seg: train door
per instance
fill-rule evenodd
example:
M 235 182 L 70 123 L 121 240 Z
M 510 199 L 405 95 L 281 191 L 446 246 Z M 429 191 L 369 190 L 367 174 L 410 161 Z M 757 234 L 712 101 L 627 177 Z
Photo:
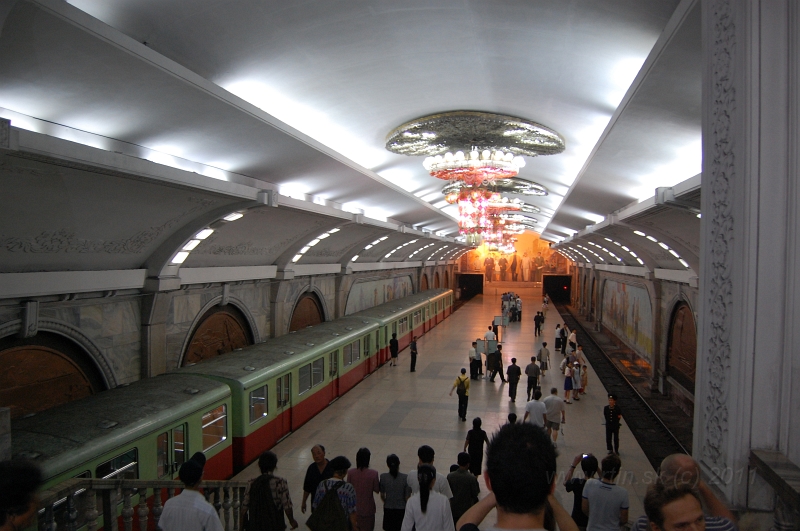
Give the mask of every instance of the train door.
M 386 363 L 389 359 L 390 356 L 388 346 L 389 337 L 388 332 L 388 326 L 384 326 L 383 331 L 384 341 L 382 351 L 382 363 Z
M 160 479 L 178 479 L 178 474 L 180 467 L 185 461 L 186 440 L 187 426 L 185 423 L 177 426 L 158 435 L 156 440 L 157 450 L 157 477 Z
M 281 376 L 276 379 L 276 393 L 277 399 L 276 406 L 276 418 L 275 422 L 276 430 L 276 440 L 279 440 L 290 433 L 292 428 L 291 409 L 291 372 Z
M 338 349 L 329 354 L 329 376 L 331 380 L 331 396 L 330 401 L 332 401 L 339 397 L 339 376 Z

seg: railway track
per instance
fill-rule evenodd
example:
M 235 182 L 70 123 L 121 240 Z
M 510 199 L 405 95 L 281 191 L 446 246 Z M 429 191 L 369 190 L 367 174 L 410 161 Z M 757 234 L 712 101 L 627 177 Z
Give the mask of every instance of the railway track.
M 628 379 L 609 358 L 573 316 L 560 305 L 556 305 L 556 309 L 569 328 L 578 330 L 583 340 L 584 354 L 591 364 L 600 381 L 608 392 L 618 396 L 617 402 L 623 411 L 623 419 L 630 429 L 654 469 L 657 470 L 661 462 L 666 456 L 676 453 L 689 453 L 669 428 L 653 410 Z

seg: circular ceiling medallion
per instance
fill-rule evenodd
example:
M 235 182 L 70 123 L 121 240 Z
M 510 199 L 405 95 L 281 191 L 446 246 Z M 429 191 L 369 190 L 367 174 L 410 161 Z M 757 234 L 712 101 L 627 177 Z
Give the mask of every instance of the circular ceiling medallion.
M 564 140 L 558 133 L 540 124 L 524 119 L 505 115 L 475 111 L 452 111 L 421 117 L 410 121 L 396 128 L 387 136 L 386 149 L 395 153 L 412 156 L 433 156 L 442 154 L 450 150 L 498 150 L 524 156 L 552 155 L 563 152 L 565 148 Z

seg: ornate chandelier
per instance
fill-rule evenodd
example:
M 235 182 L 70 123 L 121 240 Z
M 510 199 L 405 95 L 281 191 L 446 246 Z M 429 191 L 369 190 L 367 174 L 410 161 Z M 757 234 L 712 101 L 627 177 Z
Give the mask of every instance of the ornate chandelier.
M 423 162 L 423 167 L 435 178 L 451 181 L 460 181 L 470 186 L 479 186 L 485 183 L 491 183 L 498 179 L 508 179 L 516 176 L 525 163 L 523 158 L 510 152 L 484 150 L 480 153 L 476 148 L 466 154 L 462 151 L 453 152 L 448 151 L 444 154 L 426 158 Z
M 488 195 L 485 191 L 476 189 L 472 190 L 464 190 L 458 201 L 459 218 L 458 223 L 460 233 L 466 235 L 472 235 L 476 238 L 482 236 L 485 232 L 491 228 L 491 220 L 488 214 L 487 206 L 488 204 Z

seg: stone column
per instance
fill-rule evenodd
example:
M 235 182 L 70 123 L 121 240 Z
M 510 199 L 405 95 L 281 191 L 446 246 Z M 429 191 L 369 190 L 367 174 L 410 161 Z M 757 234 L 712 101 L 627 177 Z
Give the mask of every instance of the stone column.
M 800 464 L 800 418 L 796 408 L 800 402 L 798 341 L 800 333 L 800 224 L 798 174 L 798 133 L 800 6 L 791 0 L 702 0 L 704 59 L 703 94 L 703 149 L 701 253 L 698 359 L 693 453 L 705 472 L 734 507 L 771 509 L 773 493 L 758 477 L 748 481 L 747 463 L 750 449 L 778 450 Z

